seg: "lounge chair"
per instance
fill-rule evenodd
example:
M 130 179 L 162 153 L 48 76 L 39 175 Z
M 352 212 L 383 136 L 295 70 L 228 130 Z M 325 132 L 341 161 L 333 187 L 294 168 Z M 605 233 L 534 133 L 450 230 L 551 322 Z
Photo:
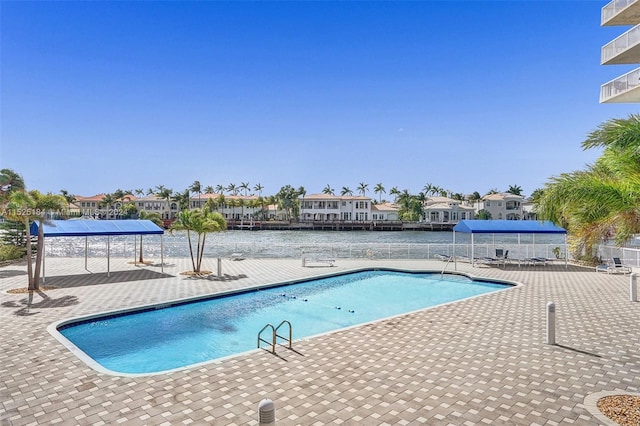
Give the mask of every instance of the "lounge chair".
M 244 260 L 245 258 L 243 254 L 244 253 L 235 252 L 237 253 L 232 253 L 230 256 L 230 260 L 238 261 L 240 260 Z
M 623 265 L 621 259 L 617 257 L 613 257 L 611 263 L 601 264 L 595 267 L 595 272 L 606 272 L 610 274 L 617 273 L 621 273 L 626 274 L 631 272 L 631 268 L 627 266 Z
M 443 254 L 436 254 L 435 253 L 434 258 L 444 261 L 448 261 L 452 259 L 452 256 Z
M 624 265 L 623 264 L 620 258 L 616 257 L 612 257 L 613 263 L 613 269 L 617 271 L 621 272 L 625 274 L 631 272 L 631 268 L 628 267 Z

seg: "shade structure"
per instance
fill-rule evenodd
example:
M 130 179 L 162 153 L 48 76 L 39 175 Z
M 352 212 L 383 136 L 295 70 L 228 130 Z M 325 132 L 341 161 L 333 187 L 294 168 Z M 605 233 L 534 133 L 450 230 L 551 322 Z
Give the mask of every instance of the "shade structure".
M 565 234 L 565 252 L 567 254 L 566 229 L 560 227 L 549 221 L 532 221 L 510 220 L 462 220 L 453 227 L 454 261 L 455 263 L 456 243 L 456 232 L 471 233 L 471 262 L 475 267 L 474 242 L 474 234 L 519 234 L 534 234 Z M 565 266 L 567 266 L 567 257 L 565 254 Z M 520 237 L 518 237 L 518 245 L 520 245 Z M 457 262 L 455 266 L 457 270 Z
M 43 224 L 43 234 L 45 238 L 50 237 L 78 237 L 107 236 L 107 274 L 110 275 L 110 255 L 109 251 L 110 245 L 110 236 L 134 235 L 164 235 L 164 230 L 150 220 L 104 220 L 82 219 L 74 219 L 70 220 L 51 220 Z M 39 231 L 39 226 L 37 222 L 33 222 L 30 227 L 31 234 L 37 235 Z M 163 270 L 163 247 L 161 247 L 161 266 Z M 85 242 L 85 270 L 87 263 L 87 251 Z M 43 265 L 43 282 L 44 280 L 44 263 Z
M 545 221 L 503 220 L 463 220 L 454 226 L 453 231 L 467 233 L 512 234 L 516 233 L 527 234 L 567 234 L 566 230 L 549 221 Z
M 89 236 L 101 236 L 134 235 L 163 234 L 164 230 L 150 220 L 87 220 L 80 219 L 76 220 L 52 220 L 47 223 L 43 224 L 44 237 L 66 237 Z M 30 228 L 31 233 L 35 235 L 38 233 L 38 222 L 33 222 Z

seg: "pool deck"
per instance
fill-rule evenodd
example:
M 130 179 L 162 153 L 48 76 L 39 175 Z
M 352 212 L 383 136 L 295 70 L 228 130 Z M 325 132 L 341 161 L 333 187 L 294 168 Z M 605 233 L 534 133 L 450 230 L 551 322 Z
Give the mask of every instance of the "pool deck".
M 337 260 L 334 267 L 302 267 L 300 259 L 223 261 L 223 277 L 189 278 L 178 273 L 189 269 L 189 259 L 169 259 L 162 275 L 159 266 L 133 266 L 124 259 L 111 259 L 111 277 L 106 278 L 106 259 L 90 258 L 87 272 L 82 258 L 47 258 L 45 285 L 59 288 L 34 294 L 10 294 L 5 291 L 26 286 L 26 265 L 11 265 L 0 268 L 0 425 L 189 425 L 258 425 L 258 403 L 266 397 L 275 401 L 277 425 L 407 425 L 418 424 L 441 425 L 606 425 L 585 406 L 585 397 L 601 392 L 638 393 L 640 383 L 640 303 L 629 302 L 629 275 L 596 273 L 594 269 L 560 265 L 520 267 L 516 265 L 475 267 L 458 263 L 458 270 L 479 276 L 520 282 L 519 287 L 353 328 L 294 342 L 294 352 L 282 347 L 275 356 L 263 349 L 169 374 L 140 377 L 120 377 L 101 374 L 89 368 L 47 332 L 47 326 L 56 321 L 88 314 L 365 267 L 394 267 L 412 270 L 442 270 L 444 261 Z M 546 345 L 546 305 L 550 300 L 556 304 L 557 345 Z M 215 270 L 215 261 L 206 261 L 209 269 Z

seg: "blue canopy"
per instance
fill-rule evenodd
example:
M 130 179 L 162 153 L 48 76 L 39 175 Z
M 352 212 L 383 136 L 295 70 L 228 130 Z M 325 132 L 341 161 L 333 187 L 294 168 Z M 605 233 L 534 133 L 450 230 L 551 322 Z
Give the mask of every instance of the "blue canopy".
M 525 234 L 567 234 L 566 230 L 549 221 L 542 222 L 538 221 L 516 220 L 463 220 L 454 226 L 453 231 L 467 233 L 487 233 L 496 234 L 500 233 Z
M 43 225 L 44 237 L 51 237 L 109 236 L 122 235 L 138 235 L 163 234 L 164 230 L 150 220 L 79 220 L 52 220 Z M 30 232 L 34 235 L 38 234 L 38 222 L 31 223 Z

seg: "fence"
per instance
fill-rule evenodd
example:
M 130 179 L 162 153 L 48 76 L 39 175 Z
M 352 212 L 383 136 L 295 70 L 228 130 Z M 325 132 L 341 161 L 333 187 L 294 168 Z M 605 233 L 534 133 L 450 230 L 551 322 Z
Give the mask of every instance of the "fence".
M 431 259 L 439 255 L 451 256 L 454 252 L 454 245 L 450 243 L 310 243 L 306 244 L 280 243 L 261 244 L 254 242 L 243 242 L 220 244 L 206 243 L 204 256 L 213 258 L 218 257 L 228 257 L 233 253 L 242 253 L 247 258 L 299 258 L 305 253 L 321 254 L 336 258 L 353 259 Z M 554 248 L 562 250 L 559 254 L 562 259 L 565 255 L 564 248 L 556 244 L 511 244 L 475 243 L 473 256 L 478 257 L 494 257 L 496 248 L 509 250 L 509 259 L 525 259 L 534 257 L 555 258 Z M 45 244 L 46 257 L 83 257 L 86 250 L 88 257 L 101 257 L 107 254 L 107 241 L 95 241 L 85 244 L 66 240 Z M 139 240 L 113 238 L 109 243 L 109 252 L 112 257 L 135 258 L 140 249 Z M 186 242 L 164 242 L 164 257 L 189 257 L 189 249 Z M 160 258 L 160 243 L 143 242 L 144 258 Z M 470 244 L 455 244 L 455 255 L 468 258 L 472 256 Z
M 640 248 L 621 247 L 610 245 L 600 245 L 598 248 L 598 256 L 605 262 L 610 260 L 614 257 L 620 258 L 623 264 L 632 267 L 640 267 Z

